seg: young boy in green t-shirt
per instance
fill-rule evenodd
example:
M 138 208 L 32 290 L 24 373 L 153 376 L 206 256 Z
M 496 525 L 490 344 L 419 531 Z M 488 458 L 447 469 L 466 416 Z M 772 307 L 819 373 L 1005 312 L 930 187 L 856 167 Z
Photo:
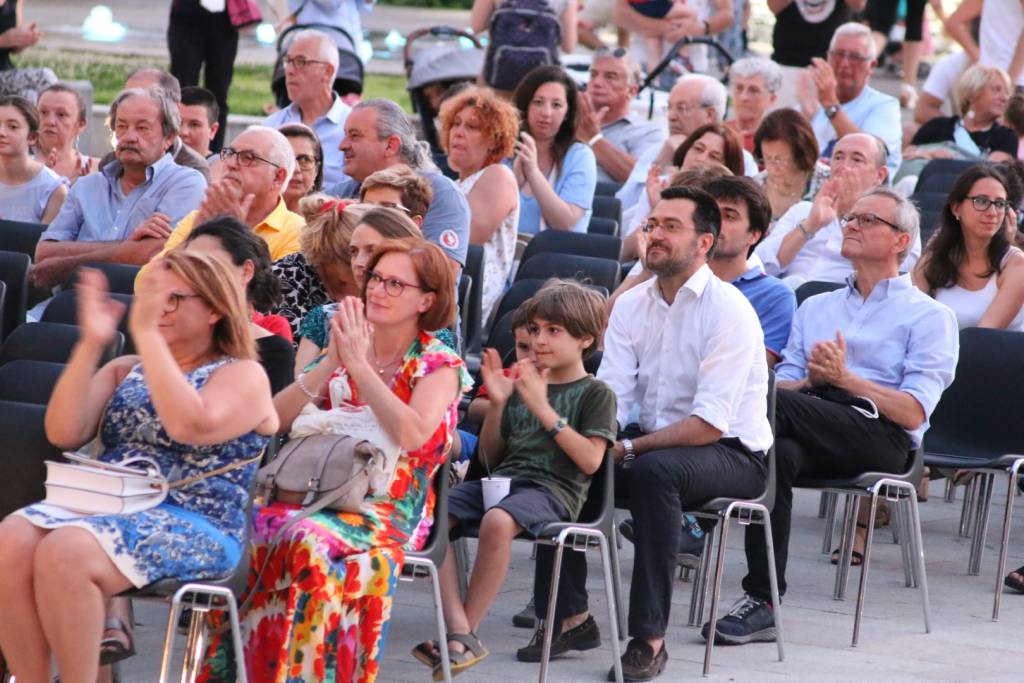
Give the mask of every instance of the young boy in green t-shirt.
M 460 672 L 474 665 L 490 654 L 474 633 L 492 603 L 508 571 L 511 543 L 521 533 L 532 534 L 552 522 L 576 520 L 587 496 L 592 475 L 600 469 L 607 450 L 617 437 L 616 397 L 609 387 L 586 372 L 583 361 L 595 351 L 606 319 L 603 297 L 574 281 L 551 280 L 523 305 L 527 308 L 534 359 L 516 362 L 508 376 L 503 373 L 500 359 L 494 349 L 485 349 L 482 370 L 490 401 L 480 435 L 478 454 L 495 476 L 511 478 L 509 494 L 488 511 L 484 507 L 481 481 L 466 482 L 451 489 L 449 497 L 449 525 L 455 538 L 465 526 L 479 525 L 479 545 L 465 603 L 461 602 L 453 554 L 449 552 L 441 569 L 441 590 L 447 624 L 452 673 Z M 435 680 L 442 672 L 437 644 L 429 641 L 414 648 L 413 656 L 434 668 Z M 547 585 L 551 577 L 535 575 L 535 585 Z M 594 623 L 594 647 L 599 646 L 599 634 Z

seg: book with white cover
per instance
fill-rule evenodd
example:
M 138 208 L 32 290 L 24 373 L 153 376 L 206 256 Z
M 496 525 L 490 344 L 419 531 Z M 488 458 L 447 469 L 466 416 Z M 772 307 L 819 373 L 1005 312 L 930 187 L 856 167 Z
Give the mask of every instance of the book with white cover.
M 46 461 L 47 472 L 46 485 L 51 485 L 92 491 L 119 496 L 147 495 L 160 491 L 160 486 L 138 469 L 109 466 L 105 468 L 88 465 L 81 465 L 51 461 Z
M 45 504 L 87 514 L 127 514 L 152 508 L 154 498 L 162 498 L 162 493 L 150 490 L 146 493 L 130 495 L 107 494 L 91 490 L 85 490 L 52 484 L 48 482 L 45 487 L 46 491 Z

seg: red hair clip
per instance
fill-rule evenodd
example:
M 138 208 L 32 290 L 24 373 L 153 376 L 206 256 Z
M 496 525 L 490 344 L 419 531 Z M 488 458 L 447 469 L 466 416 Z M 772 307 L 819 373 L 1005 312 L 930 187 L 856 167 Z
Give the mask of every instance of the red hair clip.
M 325 213 L 335 209 L 340 216 L 348 206 L 356 202 L 353 200 L 347 200 L 329 199 L 324 202 L 320 208 L 318 213 Z

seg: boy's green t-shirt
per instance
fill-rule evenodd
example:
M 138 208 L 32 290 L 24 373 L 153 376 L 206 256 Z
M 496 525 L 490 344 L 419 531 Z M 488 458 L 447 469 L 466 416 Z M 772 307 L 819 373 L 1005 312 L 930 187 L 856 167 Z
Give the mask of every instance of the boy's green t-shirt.
M 521 400 L 516 392 L 512 394 L 502 413 L 501 435 L 505 442 L 505 456 L 494 471 L 495 475 L 529 480 L 541 485 L 554 495 L 568 510 L 573 520 L 578 517 L 587 496 L 591 477 L 583 472 L 547 433 L 536 417 Z M 576 431 L 586 437 L 601 437 L 613 444 L 617 436 L 616 395 L 604 382 L 589 375 L 576 381 L 548 386 L 548 400 L 554 410 Z

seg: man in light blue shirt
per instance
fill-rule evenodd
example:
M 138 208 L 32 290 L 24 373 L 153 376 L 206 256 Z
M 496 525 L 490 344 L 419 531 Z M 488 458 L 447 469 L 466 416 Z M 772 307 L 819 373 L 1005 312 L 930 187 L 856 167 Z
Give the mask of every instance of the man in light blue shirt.
M 859 23 L 847 23 L 839 27 L 833 35 L 828 54 L 828 61 L 813 57 L 809 70 L 817 95 L 802 104 L 805 113 L 810 117 L 823 159 L 830 159 L 835 141 L 851 133 L 862 132 L 872 134 L 884 141 L 888 150 L 887 165 L 890 177 L 894 176 L 901 162 L 902 124 L 898 100 L 866 85 L 875 66 L 875 45 L 869 28 Z
M 174 225 L 186 214 L 199 206 L 206 189 L 206 181 L 198 171 L 175 164 L 169 151 L 177 138 L 180 120 L 177 104 L 158 90 L 129 89 L 121 93 L 110 106 L 110 118 L 116 139 L 115 158 L 100 171 L 81 178 L 73 185 L 61 210 L 40 238 L 32 271 L 32 281 L 42 287 L 52 287 L 64 281 L 79 264 L 91 262 L 144 264 L 161 250 Z
M 918 210 L 907 200 L 887 189 L 879 188 L 867 192 L 844 217 L 842 254 L 853 262 L 855 271 L 842 289 L 811 297 L 798 309 L 782 361 L 776 368 L 778 387 L 776 421 L 776 495 L 771 524 L 780 596 L 784 593 L 794 483 L 800 477 L 851 478 L 870 471 L 904 473 L 913 449 L 920 445 L 932 411 L 953 379 L 958 355 L 958 329 L 954 313 L 913 286 L 909 274 L 899 275 L 899 263 L 919 230 Z M 717 626 L 717 641 L 733 644 L 775 640 L 775 623 L 771 600 L 767 554 L 762 529 L 747 533 L 746 550 L 749 571 L 742 584 L 746 594 Z M 858 531 L 853 562 L 863 558 L 864 537 Z
M 284 59 L 286 89 L 292 103 L 264 119 L 263 125 L 277 129 L 286 124 L 301 123 L 313 129 L 320 140 L 323 156 L 324 187 L 329 187 L 348 179 L 343 170 L 345 156 L 338 148 L 344 136 L 345 122 L 351 110 L 332 89 L 339 62 L 337 49 L 333 41 L 325 34 L 314 30 L 303 30 L 296 35 Z

